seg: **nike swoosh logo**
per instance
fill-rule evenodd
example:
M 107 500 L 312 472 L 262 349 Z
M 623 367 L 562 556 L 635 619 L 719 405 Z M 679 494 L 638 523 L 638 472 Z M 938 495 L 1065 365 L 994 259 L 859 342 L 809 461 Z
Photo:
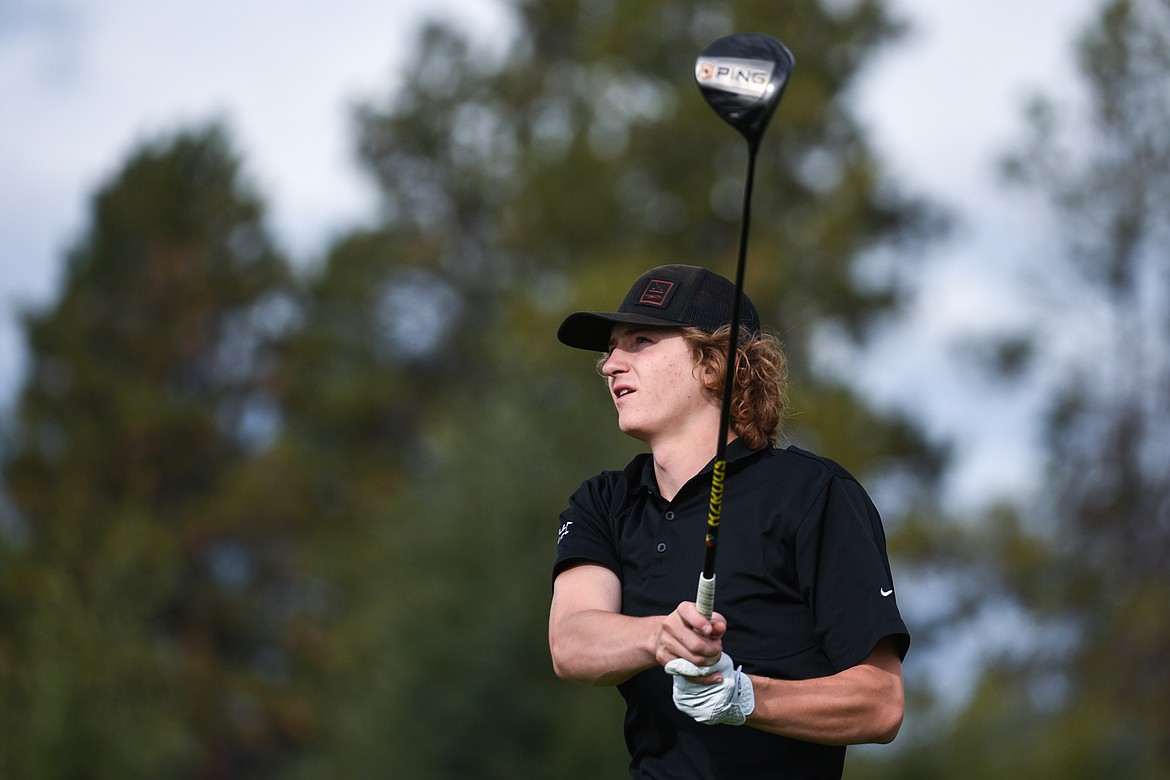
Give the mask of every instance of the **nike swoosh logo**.
M 893 593 L 892 589 L 888 590 L 884 589 L 880 589 L 880 595 L 884 597 L 887 597 Z

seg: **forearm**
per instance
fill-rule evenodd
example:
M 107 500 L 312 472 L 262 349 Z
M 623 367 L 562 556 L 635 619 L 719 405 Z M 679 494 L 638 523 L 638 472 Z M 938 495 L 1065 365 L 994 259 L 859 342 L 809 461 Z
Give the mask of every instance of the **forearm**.
M 559 678 L 597 685 L 617 685 L 642 670 L 658 665 L 655 656 L 656 639 L 662 617 L 637 618 L 600 610 L 589 610 L 572 613 L 550 622 L 549 643 L 554 670 Z
M 782 680 L 751 676 L 756 698 L 754 712 L 748 717 L 747 724 L 766 731 L 810 742 L 839 745 L 892 741 L 900 729 L 904 711 L 904 694 L 900 668 L 895 656 L 875 653 L 863 663 L 832 676 L 809 680 Z
M 634 617 L 621 614 L 621 584 L 613 571 L 594 565 L 581 565 L 562 572 L 555 581 L 549 620 L 549 646 L 554 669 L 559 678 L 599 685 L 616 685 L 645 670 L 680 657 L 701 664 L 713 662 L 721 654 L 721 637 L 726 629 L 726 621 L 717 612 L 709 619 L 698 612 L 693 603 L 683 602 L 667 616 Z

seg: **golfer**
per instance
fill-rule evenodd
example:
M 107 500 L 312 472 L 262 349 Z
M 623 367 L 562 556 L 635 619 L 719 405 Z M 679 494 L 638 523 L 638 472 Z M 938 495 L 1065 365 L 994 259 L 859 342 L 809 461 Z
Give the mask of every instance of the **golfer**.
M 560 517 L 549 626 L 550 653 L 556 674 L 563 679 L 617 687 L 627 703 L 625 730 L 632 778 L 684 778 L 836 778 L 842 775 L 846 744 L 893 741 L 903 721 L 904 700 L 901 664 L 911 639 L 899 612 L 879 515 L 862 486 L 836 462 L 797 448 L 775 446 L 786 390 L 785 357 L 775 337 L 762 332 L 756 308 L 743 297 L 719 548 L 715 613 L 706 619 L 692 602 L 702 567 L 713 459 L 716 451 L 734 284 L 699 266 L 668 265 L 652 269 L 637 279 L 616 312 L 578 312 L 564 319 L 557 336 L 566 345 L 605 354 L 598 365 L 617 411 L 618 428 L 648 446 L 621 471 L 605 471 L 581 484 Z

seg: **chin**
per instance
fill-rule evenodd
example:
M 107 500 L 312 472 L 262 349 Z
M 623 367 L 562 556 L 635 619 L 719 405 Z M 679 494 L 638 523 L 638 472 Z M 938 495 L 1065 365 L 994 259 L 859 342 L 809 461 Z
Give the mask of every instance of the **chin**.
M 641 441 L 645 441 L 649 433 L 635 424 L 627 423 L 623 423 L 619 417 L 618 426 L 620 431 L 624 434 L 630 437 Z

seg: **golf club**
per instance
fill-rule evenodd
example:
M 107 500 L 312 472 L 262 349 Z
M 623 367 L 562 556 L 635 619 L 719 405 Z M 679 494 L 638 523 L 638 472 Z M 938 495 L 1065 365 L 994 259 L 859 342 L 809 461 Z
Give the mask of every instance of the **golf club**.
M 720 38 L 703 50 L 696 61 L 695 78 L 701 93 L 719 117 L 739 131 L 747 141 L 748 157 L 742 208 L 740 240 L 731 313 L 727 363 L 723 389 L 719 434 L 712 475 L 704 565 L 699 580 L 696 606 L 708 619 L 713 613 L 715 590 L 715 568 L 719 527 L 721 519 L 726 469 L 726 448 L 735 373 L 740 313 L 749 230 L 756 158 L 761 140 L 786 86 L 794 64 L 793 54 L 780 42 L 767 34 L 743 33 Z

